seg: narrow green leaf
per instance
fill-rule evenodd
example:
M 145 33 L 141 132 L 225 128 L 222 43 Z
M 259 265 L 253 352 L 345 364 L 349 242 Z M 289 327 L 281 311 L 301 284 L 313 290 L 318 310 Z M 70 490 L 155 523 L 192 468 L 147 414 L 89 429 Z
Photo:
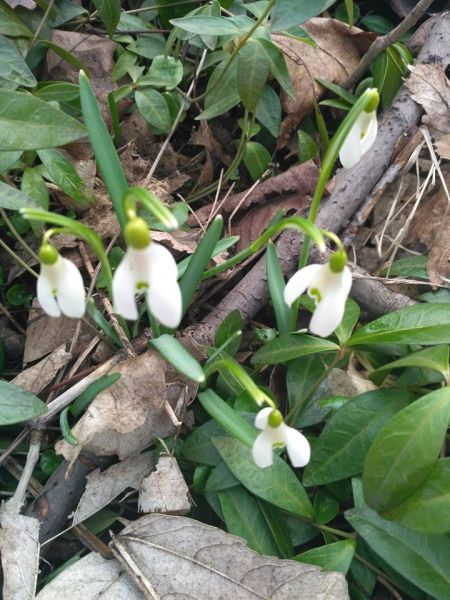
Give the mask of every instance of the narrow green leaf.
M 49 196 L 48 189 L 42 176 L 36 168 L 26 167 L 23 172 L 21 186 L 21 191 L 34 200 L 37 205 L 44 210 L 47 210 L 49 205 Z
M 242 330 L 244 325 L 242 317 L 238 309 L 236 309 L 229 313 L 218 327 L 215 336 L 215 344 L 216 348 L 219 348 L 226 344 L 231 337 L 235 336 L 231 345 L 227 346 L 227 353 L 232 356 L 239 348 L 242 337 Z
M 183 315 L 189 306 L 189 305 L 201 279 L 204 271 L 213 254 L 216 245 L 222 233 L 223 225 L 223 217 L 217 216 L 210 226 L 191 257 L 187 268 L 179 283 L 183 299 Z
M 194 15 L 176 19 L 171 19 L 170 21 L 174 26 L 194 34 L 211 36 L 232 35 L 236 36 L 240 34 L 239 28 L 228 18 L 210 16 Z
M 263 176 L 267 169 L 271 161 L 271 156 L 267 149 L 262 144 L 252 141 L 248 141 L 245 146 L 243 161 L 253 180 L 255 181 Z
M 265 127 L 274 138 L 278 138 L 280 132 L 281 120 L 281 103 L 278 95 L 272 87 L 267 84 L 262 91 L 261 96 L 256 107 L 255 113 L 257 121 Z
M 270 70 L 273 76 L 278 82 L 285 92 L 292 97 L 295 97 L 295 92 L 293 88 L 289 73 L 282 51 L 272 42 L 263 38 L 256 38 L 255 41 L 261 46 L 262 50 L 265 54 L 269 64 Z
M 111 38 L 113 34 L 120 19 L 121 5 L 120 0 L 93 0 L 95 6 L 109 36 Z
M 96 99 L 86 75 L 80 71 L 80 94 L 82 110 L 85 124 L 88 130 L 90 142 L 93 148 L 101 175 L 110 195 L 120 226 L 123 227 L 126 223 L 122 202 L 122 197 L 128 186 L 123 169 L 109 133 L 101 113 Z
M 135 100 L 139 110 L 144 118 L 156 131 L 156 133 L 167 133 L 170 131 L 172 124 L 168 105 L 163 95 L 153 88 L 145 88 L 135 92 Z
M 261 51 L 260 45 L 254 40 L 250 39 L 240 50 L 238 56 L 237 78 L 238 90 L 240 97 L 245 108 L 250 112 L 254 112 L 260 98 L 269 74 L 269 62 L 265 53 Z
M 390 343 L 432 345 L 446 343 L 450 343 L 450 304 L 418 304 L 389 313 L 361 328 L 356 331 L 347 342 L 347 346 L 352 346 L 370 344 L 385 344 Z
M 287 520 L 286 515 L 279 509 L 273 505 L 259 498 L 258 503 L 261 510 L 271 531 L 279 550 L 279 555 L 284 558 L 291 558 L 293 553 L 293 546 Z
M 442 345 L 432 346 L 410 354 L 397 360 L 387 364 L 371 372 L 369 376 L 377 385 L 381 385 L 385 378 L 393 369 L 405 367 L 414 367 L 431 369 L 440 373 L 447 378 L 449 371 L 449 347 L 447 343 Z
M 40 208 L 39 204 L 31 197 L 22 191 L 7 184 L 1 181 L 0 182 L 0 207 L 10 210 L 19 210 L 25 207 L 36 208 Z
M 333 543 L 306 551 L 293 557 L 293 560 L 308 564 L 316 565 L 327 571 L 335 571 L 347 574 L 355 554 L 356 546 L 356 540 L 347 540 Z
M 238 440 L 226 437 L 213 438 L 213 442 L 222 458 L 228 466 L 235 477 L 250 491 L 257 496 L 282 509 L 308 520 L 312 518 L 313 510 L 309 499 L 303 487 L 292 469 L 278 456 L 274 455 L 274 462 L 272 466 L 264 469 L 259 468 L 253 461 L 251 450 Z
M 365 458 L 370 447 L 379 432 L 394 414 L 405 407 L 413 400 L 413 396 L 406 391 L 392 390 L 376 390 L 362 394 L 347 402 L 331 416 L 315 445 L 310 462 L 305 470 L 303 481 L 306 486 L 319 485 L 336 481 L 358 474 L 362 472 Z
M 249 448 L 251 448 L 257 435 L 256 429 L 245 420 L 211 389 L 207 389 L 197 395 L 203 407 L 217 422 L 224 430 Z
M 155 347 L 162 356 L 175 367 L 178 371 L 194 381 L 201 383 L 205 378 L 202 367 L 186 348 L 175 338 L 168 334 L 164 334 L 150 341 L 149 344 Z
M 3 426 L 25 421 L 32 418 L 45 414 L 47 410 L 46 404 L 33 394 L 11 383 L 4 381 L 0 381 L 0 425 Z
M 221 458 L 211 440 L 216 436 L 221 436 L 226 433 L 216 420 L 212 419 L 205 423 L 196 427 L 190 435 L 186 439 L 182 447 L 183 457 L 192 462 L 204 465 L 213 466 L 217 466 L 223 463 Z
M 113 373 L 108 375 L 102 376 L 88 385 L 88 386 L 74 401 L 69 408 L 71 414 L 76 418 L 78 418 L 94 399 L 100 393 L 108 388 L 122 377 L 120 373 Z
M 286 362 L 299 357 L 328 351 L 339 350 L 339 345 L 324 339 L 304 334 L 297 334 L 284 334 L 267 343 L 254 354 L 251 360 L 252 364 L 256 367 Z
M 65 145 L 86 135 L 86 130 L 78 121 L 46 102 L 28 94 L 6 90 L 0 90 L 0 150 L 33 150 Z
M 287 334 L 290 330 L 291 310 L 284 300 L 283 294 L 285 285 L 283 273 L 277 254 L 276 249 L 272 242 L 269 242 L 266 254 L 266 269 L 269 292 L 276 319 L 277 327 L 280 334 Z
M 414 532 L 407 529 L 394 522 L 385 520 L 370 509 L 353 509 L 346 512 L 345 517 L 367 544 L 387 563 L 404 577 L 437 600 L 447 600 L 450 596 L 450 572 L 448 566 L 450 562 L 450 539 L 443 535 L 427 535 Z
M 226 525 L 228 532 L 243 538 L 247 541 L 248 547 L 262 554 L 274 556 L 278 556 L 278 548 L 257 501 L 243 486 L 239 485 L 240 486 L 219 492 L 219 498 Z
M 0 78 L 13 83 L 17 86 L 31 87 L 35 87 L 37 83 L 36 79 L 23 58 L 13 43 L 12 43 L 0 33 Z
M 438 458 L 450 419 L 450 388 L 446 387 L 427 394 L 397 413 L 378 434 L 366 457 L 363 474 L 364 495 L 368 505 L 381 512 L 392 508 L 401 503 L 417 489 L 430 474 Z
M 312 17 L 317 16 L 334 4 L 338 0 L 304 0 L 301 2 L 292 2 L 292 0 L 277 0 L 274 7 L 271 12 L 271 28 L 273 32 L 287 30 L 303 23 Z

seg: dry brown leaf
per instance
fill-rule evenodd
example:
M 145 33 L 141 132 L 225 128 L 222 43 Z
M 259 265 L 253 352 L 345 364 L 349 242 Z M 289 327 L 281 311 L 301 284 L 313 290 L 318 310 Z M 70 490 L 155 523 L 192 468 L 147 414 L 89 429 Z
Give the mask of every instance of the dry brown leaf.
M 97 469 L 87 476 L 86 488 L 73 516 L 72 526 L 80 523 L 106 506 L 127 488 L 130 487 L 139 488 L 140 482 L 151 470 L 155 465 L 155 455 L 151 452 L 132 456 L 110 467 L 103 471 Z
M 10 382 L 32 393 L 37 394 L 46 388 L 53 379 L 59 370 L 67 364 L 72 357 L 72 353 L 66 352 L 66 344 L 62 344 L 49 355 L 44 358 L 37 364 L 25 369 Z
M 312 38 L 318 47 L 313 47 L 301 41 L 274 33 L 272 39 L 282 51 L 285 57 L 295 92 L 295 99 L 283 93 L 281 98 L 283 108 L 288 114 L 282 123 L 279 141 L 279 147 L 284 147 L 288 140 L 290 132 L 297 127 L 302 118 L 313 108 L 314 100 L 320 97 L 325 90 L 315 79 L 323 79 L 338 84 L 345 80 L 356 67 L 362 55 L 374 38 L 374 34 L 365 32 L 355 27 L 351 27 L 340 21 L 328 18 L 313 18 L 301 26 Z
M 153 240 L 159 242 L 165 242 L 166 246 L 173 250 L 190 254 L 194 252 L 197 246 L 200 234 L 200 229 L 190 229 L 188 230 L 179 230 L 169 233 L 170 232 L 152 231 L 151 235 Z
M 106 390 L 98 394 L 85 413 L 72 429 L 79 442 L 77 446 L 72 446 L 63 439 L 56 444 L 56 451 L 70 461 L 74 461 L 83 448 L 99 456 L 110 455 L 117 455 L 122 459 L 137 453 L 146 447 L 157 437 L 163 438 L 175 431 L 175 426 L 168 413 L 166 402 L 170 405 L 181 420 L 185 402 L 194 396 L 196 389 L 193 383 L 184 379 L 173 370 L 156 351 L 151 350 L 135 358 L 128 359 L 112 369 L 112 372 L 121 374 L 121 378 Z M 183 406 L 176 407 L 179 400 Z
M 6 4 L 10 6 L 12 8 L 14 8 L 18 6 L 22 6 L 25 8 L 32 10 L 36 7 L 36 2 L 33 0 L 5 0 Z
M 186 514 L 190 511 L 192 504 L 190 498 L 189 489 L 186 483 L 179 467 L 177 461 L 174 457 L 166 455 L 161 455 L 155 470 L 149 476 L 142 479 L 139 489 L 139 499 L 138 503 L 140 512 L 159 513 L 177 515 L 182 515 Z
M 323 572 L 320 568 L 295 561 L 260 555 L 246 547 L 245 541 L 216 528 L 185 517 L 162 515 L 147 515 L 127 527 L 118 535 L 114 537 L 111 545 L 113 552 L 148 598 L 171 598 L 186 597 L 186 593 L 197 600 L 218 600 L 226 598 L 238 598 L 242 600 L 285 600 L 289 598 L 332 598 L 336 600 L 348 600 L 347 586 L 344 575 L 332 572 Z

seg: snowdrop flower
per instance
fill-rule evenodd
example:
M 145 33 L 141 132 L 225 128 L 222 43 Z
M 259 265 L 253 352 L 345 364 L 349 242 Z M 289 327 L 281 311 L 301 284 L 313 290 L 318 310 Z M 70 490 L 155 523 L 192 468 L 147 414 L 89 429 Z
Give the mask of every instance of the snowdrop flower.
M 62 313 L 68 317 L 75 318 L 81 318 L 85 311 L 86 296 L 82 277 L 77 267 L 70 261 L 62 257 L 50 243 L 44 242 L 39 251 L 41 266 L 37 284 L 37 298 L 42 309 L 51 317 L 59 317 Z
M 339 157 L 343 167 L 350 168 L 357 164 L 363 155 L 370 149 L 376 138 L 378 129 L 376 108 L 368 112 L 363 109 L 340 148 Z
M 150 241 L 148 227 L 143 219 L 133 217 L 125 227 L 125 235 L 129 245 L 124 257 L 114 273 L 112 289 L 114 302 L 114 311 L 129 320 L 135 320 L 139 317 L 135 299 L 135 294 L 140 291 L 145 291 L 149 308 L 156 319 L 165 326 L 176 329 L 182 319 L 182 297 L 178 282 L 178 271 L 176 263 L 170 252 L 161 245 Z
M 329 262 L 323 265 L 315 264 L 309 265 L 296 272 L 285 286 L 284 295 L 285 302 L 290 306 L 306 291 L 311 298 L 315 301 L 316 307 L 309 325 L 309 330 L 314 334 L 327 338 L 340 324 L 344 315 L 345 305 L 352 283 L 351 271 L 346 265 L 346 256 L 344 251 L 337 251 L 330 256 Z
M 310 446 L 308 441 L 300 432 L 284 423 L 282 415 L 279 411 L 270 407 L 267 407 L 258 412 L 255 419 L 255 426 L 263 431 L 257 437 L 252 448 L 252 452 L 253 458 L 257 466 L 264 468 L 272 465 L 273 461 L 272 451 L 274 447 L 286 447 L 288 455 L 294 467 L 302 467 L 309 463 L 310 457 Z

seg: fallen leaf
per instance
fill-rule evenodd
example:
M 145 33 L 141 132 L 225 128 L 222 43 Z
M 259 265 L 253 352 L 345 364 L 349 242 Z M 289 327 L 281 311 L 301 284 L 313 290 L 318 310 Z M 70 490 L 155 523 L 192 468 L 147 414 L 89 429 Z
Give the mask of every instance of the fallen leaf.
M 70 462 L 76 459 L 82 448 L 100 456 L 117 455 L 122 459 L 137 453 L 146 447 L 157 437 L 163 438 L 174 432 L 176 428 L 166 409 L 169 404 L 181 420 L 185 402 L 195 395 L 196 387 L 192 382 L 178 375 L 170 365 L 153 349 L 135 358 L 128 359 L 112 369 L 112 372 L 121 374 L 121 378 L 106 390 L 97 395 L 84 414 L 72 429 L 79 442 L 76 447 L 63 440 L 59 441 L 54 448 Z M 175 408 L 181 397 L 183 406 Z
M 54 378 L 58 371 L 68 363 L 72 357 L 72 354 L 66 351 L 66 343 L 58 347 L 49 355 L 44 358 L 35 365 L 24 370 L 10 382 L 25 390 L 37 394 L 44 390 Z
M 148 474 L 155 465 L 155 455 L 151 452 L 145 453 L 130 457 L 102 471 L 98 468 L 87 476 L 86 488 L 73 516 L 72 526 L 77 525 L 106 506 L 127 488 L 132 487 L 138 488 L 142 479 Z
M 287 598 L 318 598 L 325 597 L 337 600 L 348 598 L 345 577 L 338 573 L 322 572 L 319 568 L 293 561 L 260 555 L 246 547 L 245 541 L 216 528 L 185 517 L 162 515 L 147 515 L 125 528 L 111 543 L 112 550 L 141 588 L 148 598 L 185 597 L 187 590 L 190 597 L 199 600 L 218 600 L 224 598 L 283 600 Z
M 0 549 L 3 577 L 3 599 L 31 600 L 34 596 L 39 568 L 39 531 L 40 523 L 37 519 L 17 514 L 16 510 L 11 509 L 6 502 L 0 510 Z
M 314 102 L 325 90 L 315 79 L 323 79 L 338 84 L 344 81 L 356 67 L 362 55 L 368 48 L 376 35 L 348 25 L 338 20 L 327 18 L 313 18 L 302 25 L 303 29 L 309 34 L 316 44 L 316 48 L 294 38 L 277 34 L 272 35 L 272 39 L 282 51 L 285 57 L 295 94 L 294 98 L 283 92 L 281 96 L 282 106 L 287 115 L 282 123 L 278 145 L 283 148 L 288 140 L 290 132 L 297 127 L 304 116 L 311 111 Z
M 165 242 L 166 246 L 173 250 L 190 254 L 192 254 L 196 249 L 200 235 L 200 229 L 180 230 L 182 229 L 171 232 L 152 231 L 151 235 L 153 240 L 159 242 Z
M 18 6 L 22 6 L 25 8 L 32 10 L 36 7 L 36 2 L 33 0 L 5 0 L 5 3 L 12 8 L 14 8 Z
M 155 470 L 146 477 L 142 479 L 139 489 L 139 496 L 138 505 L 141 512 L 159 513 L 177 515 L 182 515 L 187 514 L 190 510 L 192 505 L 190 499 L 189 490 L 177 462 L 176 458 L 166 455 L 161 455 Z

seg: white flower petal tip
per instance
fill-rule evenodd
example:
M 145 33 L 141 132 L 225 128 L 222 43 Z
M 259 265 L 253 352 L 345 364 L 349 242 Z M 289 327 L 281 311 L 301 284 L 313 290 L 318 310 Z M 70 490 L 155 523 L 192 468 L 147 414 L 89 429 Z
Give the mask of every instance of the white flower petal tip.
M 180 324 L 182 316 L 182 297 L 180 288 L 177 281 L 178 271 L 176 263 L 170 252 L 161 245 L 153 242 L 148 246 L 142 249 L 137 249 L 129 246 L 122 261 L 116 270 L 113 277 L 113 289 L 114 309 L 116 313 L 129 320 L 135 320 L 139 317 L 134 295 L 140 291 L 145 291 L 149 308 L 154 316 L 162 325 L 175 329 Z
M 51 317 L 58 317 L 62 314 L 68 317 L 78 319 L 82 317 L 85 311 L 86 295 L 82 277 L 77 267 L 70 261 L 58 255 L 56 262 L 50 265 L 42 263 L 37 285 L 37 298 L 42 309 Z
M 283 421 L 279 426 L 273 427 L 269 424 L 269 415 L 274 410 L 268 406 L 257 413 L 255 420 L 255 426 L 263 430 L 257 437 L 252 447 L 252 453 L 253 459 L 256 465 L 261 468 L 267 468 L 273 464 L 273 446 L 286 447 L 288 455 L 294 467 L 302 467 L 309 463 L 311 453 L 310 446 L 305 436 L 295 429 L 286 425 Z
M 328 263 L 321 265 L 310 265 L 300 270 L 287 282 L 284 293 L 285 301 L 289 306 L 301 295 L 306 291 L 310 297 L 314 299 L 316 306 L 314 313 L 309 325 L 309 330 L 314 334 L 325 338 L 331 335 L 340 324 L 344 314 L 345 306 L 352 284 L 352 275 L 350 270 L 346 265 L 341 272 L 336 273 L 331 270 Z
M 362 111 L 344 141 L 340 149 L 339 154 L 340 161 L 344 168 L 350 168 L 356 165 L 364 154 L 368 151 L 375 141 L 377 135 L 378 127 L 376 110 L 371 112 Z

